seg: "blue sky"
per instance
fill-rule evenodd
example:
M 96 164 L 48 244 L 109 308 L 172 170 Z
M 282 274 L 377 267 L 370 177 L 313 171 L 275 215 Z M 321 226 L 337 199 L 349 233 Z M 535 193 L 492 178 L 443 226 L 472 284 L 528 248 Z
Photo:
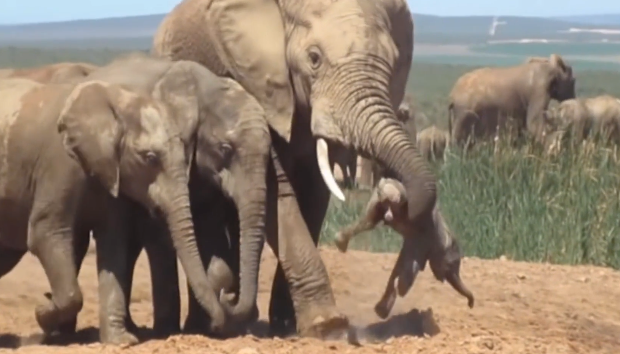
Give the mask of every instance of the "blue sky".
M 64 21 L 66 20 L 116 17 L 169 12 L 180 0 L 0 0 L 0 24 Z M 620 13 L 620 0 L 503 0 L 408 0 L 413 12 L 440 15 L 511 15 L 534 16 L 552 16 L 584 14 Z

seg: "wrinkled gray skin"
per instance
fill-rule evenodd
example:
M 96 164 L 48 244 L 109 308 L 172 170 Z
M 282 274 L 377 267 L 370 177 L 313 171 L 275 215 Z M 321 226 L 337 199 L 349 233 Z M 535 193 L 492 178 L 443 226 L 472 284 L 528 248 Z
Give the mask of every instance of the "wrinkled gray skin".
M 548 135 L 546 141 L 548 149 L 552 146 L 559 150 L 562 141 L 568 138 L 574 143 L 579 143 L 590 137 L 598 136 L 605 142 L 612 142 L 616 144 L 620 143 L 620 99 L 609 95 L 601 95 L 599 96 L 586 98 L 584 97 L 567 100 L 547 111 L 547 116 L 552 122 L 556 131 Z
M 76 82 L 87 76 L 91 72 L 98 68 L 96 65 L 85 63 L 63 62 L 31 68 L 17 69 L 0 69 L 0 79 L 7 78 L 26 78 L 41 83 L 63 83 Z
M 360 233 L 371 230 L 380 222 L 392 228 L 402 236 L 404 241 L 396 263 L 389 277 L 385 291 L 375 307 L 375 311 L 379 317 L 385 319 L 389 314 L 395 302 L 397 291 L 399 296 L 403 297 L 411 288 L 419 271 L 424 270 L 427 260 L 436 279 L 442 282 L 446 280 L 455 290 L 468 299 L 468 305 L 471 309 L 474 305 L 474 297 L 470 290 L 464 285 L 460 277 L 461 250 L 458 244 L 444 220 L 438 205 L 434 207 L 432 220 L 422 226 L 422 230 L 408 219 L 407 202 L 404 186 L 397 180 L 386 178 L 380 180 L 375 188 L 367 205 L 365 213 L 354 223 L 342 229 L 336 236 L 336 244 L 341 252 L 346 252 L 350 240 Z
M 361 184 L 365 186 L 374 188 L 380 179 L 390 176 L 388 170 L 380 164 L 367 159 L 362 159 L 361 174 Z M 410 103 L 402 102 L 399 107 L 396 113 L 397 118 L 404 128 L 407 135 L 415 144 L 417 135 L 416 118 Z
M 476 141 L 490 140 L 509 131 L 518 137 L 527 132 L 540 142 L 544 141 L 545 132 L 549 129 L 544 113 L 551 99 L 561 102 L 575 97 L 575 80 L 571 67 L 560 56 L 553 54 L 548 58 L 530 58 L 520 65 L 509 67 L 488 67 L 474 70 L 461 76 L 455 83 L 450 93 L 449 114 L 449 126 L 452 142 L 462 147 L 472 148 Z
M 348 327 L 348 320 L 337 308 L 327 273 L 316 246 L 329 201 L 329 189 L 339 198 L 344 199 L 329 170 L 328 151 L 331 145 L 353 146 L 362 157 L 374 159 L 392 170 L 404 184 L 410 201 L 409 216 L 417 222 L 430 219 L 436 198 L 436 179 L 428 165 L 395 117 L 395 112 L 403 98 L 413 50 L 413 20 L 405 0 L 276 1 L 262 0 L 184 0 L 163 20 L 154 37 L 153 53 L 176 60 L 183 59 L 199 62 L 217 74 L 234 78 L 264 106 L 272 134 L 275 171 L 268 176 L 268 185 L 275 188 L 273 194 L 268 193 L 268 201 L 278 202 L 268 214 L 268 240 L 279 261 L 272 291 L 269 317 L 272 333 L 287 333 L 296 328 L 299 335 L 323 337 L 340 332 Z M 249 266 L 241 255 L 241 298 L 255 298 L 255 294 L 245 295 L 246 290 L 256 292 L 256 287 L 245 286 L 244 270 Z M 243 310 L 244 318 L 250 318 L 251 307 Z
M 109 343 L 133 343 L 136 337 L 125 331 L 122 316 L 117 315 L 126 308 L 121 284 L 125 283 L 126 236 L 123 224 L 128 215 L 122 195 L 139 203 L 151 213 L 161 215 L 166 221 L 179 258 L 200 300 L 209 312 L 222 311 L 203 271 L 195 241 L 189 208 L 185 148 L 177 126 L 172 123 L 170 108 L 164 102 L 142 92 L 101 80 L 88 80 L 79 84 L 43 85 L 25 79 L 8 79 L 0 81 L 0 103 L 1 140 L 5 145 L 1 153 L 0 236 L 1 272 L 6 275 L 28 250 L 39 258 L 51 284 L 51 297 L 48 303 L 36 309 L 37 321 L 45 333 L 53 332 L 74 319 L 82 306 L 82 295 L 77 282 L 74 241 L 88 239 L 91 229 L 98 241 L 97 260 L 99 274 L 100 322 L 100 340 Z
M 199 176 L 203 184 L 190 189 L 191 196 L 182 207 L 193 208 L 187 219 L 188 231 L 196 212 L 189 199 L 201 198 L 201 188 L 211 191 L 223 190 L 233 200 L 239 215 L 239 233 L 244 242 L 237 253 L 259 255 L 255 259 L 245 257 L 251 262 L 258 264 L 265 237 L 266 169 L 269 156 L 270 139 L 264 112 L 254 99 L 234 81 L 217 77 L 207 69 L 194 62 L 184 61 L 173 62 L 163 59 L 152 58 L 142 54 L 134 54 L 128 57 L 119 59 L 92 73 L 87 79 L 99 78 L 144 92 L 166 101 L 173 113 L 165 124 L 173 124 L 179 127 L 181 139 L 185 148 L 185 182 L 191 184 L 191 175 Z M 140 206 L 126 202 L 123 231 L 134 235 L 125 239 L 129 241 L 127 256 L 127 279 L 122 285 L 123 297 L 110 298 L 107 303 L 110 308 L 114 308 L 114 327 L 121 331 L 133 326 L 128 317 L 126 302 L 129 297 L 133 267 L 142 247 L 146 249 L 153 276 L 155 331 L 163 335 L 178 331 L 180 310 L 176 261 L 167 240 L 167 231 L 161 219 L 154 219 Z M 219 289 L 213 287 L 208 276 L 204 278 L 208 285 L 197 289 L 192 277 L 208 273 L 203 266 L 214 262 L 210 257 L 218 254 L 204 244 L 192 254 L 197 265 L 186 273 L 194 295 L 210 318 L 208 331 L 219 335 L 227 331 L 229 318 L 235 319 L 233 311 L 228 309 L 232 316 L 226 316 L 218 300 Z M 219 239 L 216 231 L 212 236 L 209 227 L 201 227 L 200 243 Z M 247 299 L 250 309 L 254 311 L 255 299 Z M 219 258 L 231 258 L 227 255 Z M 208 292 L 208 299 L 203 292 Z
M 357 154 L 353 148 L 335 147 L 329 151 L 330 168 L 333 172 L 335 164 L 336 166 L 337 164 L 342 172 L 342 177 L 345 188 L 353 188 L 355 185 L 357 174 Z

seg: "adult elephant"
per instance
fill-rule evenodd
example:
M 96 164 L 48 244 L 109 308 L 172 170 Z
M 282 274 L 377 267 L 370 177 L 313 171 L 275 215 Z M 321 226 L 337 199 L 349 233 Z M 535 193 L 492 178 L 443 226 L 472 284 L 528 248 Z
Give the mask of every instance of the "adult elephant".
M 544 112 L 547 108 L 551 98 L 561 102 L 575 97 L 575 79 L 571 68 L 560 55 L 553 54 L 548 58 L 530 58 L 520 65 L 509 67 L 487 67 L 474 70 L 463 75 L 455 83 L 450 93 L 449 114 L 449 127 L 452 141 L 461 147 L 470 146 L 480 139 L 490 139 L 509 129 L 515 129 L 514 133 L 521 136 L 526 130 L 540 142 L 549 127 L 545 119 Z
M 191 60 L 203 64 L 217 74 L 234 78 L 264 106 L 272 132 L 275 173 L 268 176 L 268 181 L 276 186 L 277 193 L 268 194 L 268 198 L 277 198 L 277 213 L 268 213 L 268 239 L 279 260 L 272 290 L 269 318 L 273 333 L 282 333 L 296 327 L 299 335 L 324 337 L 348 326 L 348 319 L 337 310 L 327 272 L 316 247 L 329 200 L 329 190 L 341 200 L 345 198 L 338 187 L 329 168 L 329 146 L 353 147 L 363 157 L 376 160 L 395 172 L 407 189 L 410 218 L 417 221 L 430 220 L 436 197 L 436 178 L 395 116 L 395 111 L 403 98 L 413 52 L 413 20 L 405 0 L 274 1 L 263 0 L 184 0 L 167 15 L 154 36 L 153 54 L 169 58 Z M 253 255 L 250 262 L 241 254 L 240 301 L 234 308 L 239 318 L 251 318 L 251 309 L 243 299 L 255 298 L 258 255 Z
M 133 53 L 91 73 L 85 80 L 100 80 L 131 89 L 164 102 L 170 114 L 150 124 L 178 127 L 178 136 L 185 146 L 184 170 L 189 178 L 184 180 L 190 193 L 188 200 L 180 200 L 182 206 L 191 210 L 183 230 L 188 232 L 196 227 L 201 239 L 192 243 L 200 245 L 191 255 L 203 261 L 188 269 L 182 261 L 194 299 L 210 317 L 208 332 L 221 334 L 229 328 L 224 312 L 218 313 L 212 309 L 221 309 L 217 296 L 219 288 L 230 288 L 215 278 L 221 278 L 221 272 L 210 268 L 218 267 L 229 273 L 225 268 L 236 268 L 229 250 L 235 246 L 216 245 L 221 239 L 223 221 L 213 220 L 213 214 L 230 207 L 220 200 L 224 191 L 238 213 L 237 227 L 242 241 L 240 248 L 241 257 L 249 253 L 260 255 L 265 238 L 266 174 L 271 142 L 264 110 L 235 80 L 216 76 L 205 67 L 190 61 L 172 61 L 139 53 Z M 158 334 L 165 335 L 179 330 L 180 304 L 178 286 L 178 276 L 174 251 L 168 243 L 169 237 L 165 219 L 155 218 L 140 205 L 126 200 L 123 205 L 125 217 L 121 230 L 131 235 L 126 237 L 128 250 L 125 282 L 121 286 L 123 295 L 101 301 L 108 307 L 114 309 L 112 326 L 119 332 L 125 332 L 135 326 L 128 315 L 128 303 L 134 264 L 144 245 L 148 256 L 153 281 L 154 317 L 154 329 Z M 198 289 L 193 280 L 197 275 L 207 273 L 210 287 Z M 207 304 L 203 291 L 211 294 Z M 255 301 L 248 304 L 255 314 Z M 212 256 L 224 259 L 228 264 L 223 264 Z
M 98 68 L 98 66 L 88 63 L 72 62 L 64 62 L 36 67 L 19 69 L 0 69 L 0 78 L 26 78 L 41 83 L 65 83 L 71 81 L 77 81 L 85 77 L 90 73 Z

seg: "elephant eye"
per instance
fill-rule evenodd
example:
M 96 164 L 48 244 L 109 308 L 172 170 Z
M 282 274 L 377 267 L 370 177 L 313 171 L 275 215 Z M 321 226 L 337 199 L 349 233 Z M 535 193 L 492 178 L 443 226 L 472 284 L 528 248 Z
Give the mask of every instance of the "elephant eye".
M 154 166 L 159 165 L 160 161 L 160 157 L 156 152 L 152 151 L 147 151 L 143 153 L 142 154 L 143 158 L 146 163 L 152 166 Z
M 308 55 L 312 68 L 316 70 L 321 64 L 321 55 L 319 49 L 316 47 L 311 47 L 308 52 Z
M 228 161 L 232 158 L 233 150 L 232 146 L 230 144 L 226 143 L 222 143 L 219 147 L 220 153 L 224 161 Z

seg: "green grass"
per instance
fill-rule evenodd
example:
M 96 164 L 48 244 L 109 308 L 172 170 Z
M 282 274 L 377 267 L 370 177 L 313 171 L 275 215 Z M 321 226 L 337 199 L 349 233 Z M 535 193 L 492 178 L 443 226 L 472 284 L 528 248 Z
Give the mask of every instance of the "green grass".
M 480 146 L 465 158 L 456 151 L 447 155 L 445 164 L 434 164 L 439 180 L 440 202 L 447 221 L 461 241 L 466 255 L 493 258 L 503 255 L 516 260 L 543 261 L 572 264 L 587 263 L 620 268 L 620 158 L 616 149 L 589 144 L 584 147 L 570 149 L 555 157 L 542 156 L 535 148 L 527 145 L 518 149 L 500 147 L 498 153 L 490 146 Z M 464 65 L 434 64 L 414 59 L 414 63 L 407 87 L 417 109 L 429 117 L 427 122 L 418 122 L 420 128 L 433 123 L 446 127 L 447 111 L 447 96 L 454 82 L 459 76 L 475 67 L 488 64 Z M 108 50 L 53 50 L 0 48 L 0 67 L 21 67 L 39 65 L 60 61 L 84 61 L 103 64 L 122 53 Z M 333 243 L 333 236 L 341 227 L 354 221 L 361 211 L 369 195 L 368 191 L 348 191 L 347 203 L 332 201 L 323 227 L 322 244 Z M 578 95 L 591 96 L 607 93 L 620 98 L 620 71 L 580 70 L 576 68 Z M 352 242 L 351 248 L 382 252 L 399 250 L 401 242 L 400 236 L 382 226 L 374 231 L 361 235 Z

